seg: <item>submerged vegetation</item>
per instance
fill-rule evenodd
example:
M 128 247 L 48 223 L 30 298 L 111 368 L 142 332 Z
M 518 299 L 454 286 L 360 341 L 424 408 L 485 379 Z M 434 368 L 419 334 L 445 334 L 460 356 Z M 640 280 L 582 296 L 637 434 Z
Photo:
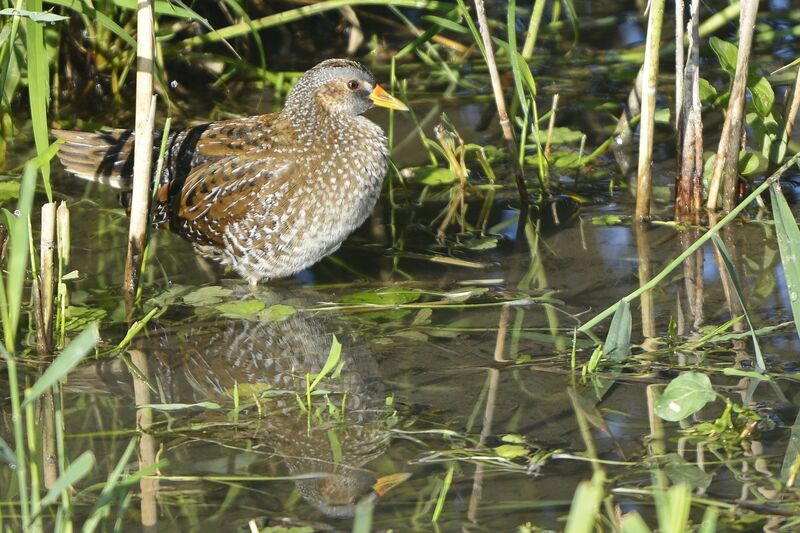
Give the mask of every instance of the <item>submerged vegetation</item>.
M 583 3 L 572 0 L 509 2 L 405 0 L 246 1 L 5 0 L 0 11 L 0 142 L 2 223 L 0 227 L 0 371 L 0 531 L 192 530 L 207 524 L 252 531 L 463 529 L 614 531 L 794 530 L 800 513 L 800 412 L 797 353 L 800 349 L 800 232 L 793 209 L 800 154 L 796 131 L 800 86 L 796 10 L 750 2 L 649 2 Z M 385 121 L 393 159 L 380 204 L 371 219 L 338 253 L 297 277 L 250 289 L 224 271 L 197 259 L 184 242 L 140 225 L 136 242 L 112 193 L 71 179 L 54 163 L 50 127 L 90 129 L 137 126 L 137 139 L 156 129 L 277 109 L 301 72 L 322 58 L 350 55 L 364 61 L 411 112 Z M 131 218 L 146 222 L 152 147 L 142 144 Z

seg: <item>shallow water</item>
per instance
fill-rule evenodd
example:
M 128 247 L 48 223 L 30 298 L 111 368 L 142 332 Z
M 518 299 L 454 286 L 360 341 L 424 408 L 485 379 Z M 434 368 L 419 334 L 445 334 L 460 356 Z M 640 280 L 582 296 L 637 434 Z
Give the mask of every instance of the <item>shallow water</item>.
M 573 330 L 650 279 L 700 234 L 665 223 L 638 230 L 608 217 L 630 215 L 634 206 L 610 155 L 599 160 L 575 188 L 587 201 L 564 197 L 535 217 L 542 229 L 532 242 L 515 242 L 515 198 L 508 188 L 494 201 L 488 226 L 497 246 L 460 246 L 453 226 L 446 247 L 436 243 L 433 219 L 445 204 L 444 196 L 419 204 L 420 187 L 392 181 L 399 200 L 395 208 L 384 196 L 372 217 L 334 256 L 291 279 L 277 281 L 252 292 L 234 275 L 197 259 L 188 244 L 164 231 L 154 234 L 143 299 L 147 309 L 162 309 L 121 357 L 104 357 L 81 365 L 69 378 L 65 390 L 67 449 L 72 456 L 91 449 L 99 462 L 86 485 L 103 482 L 133 438 L 137 444 L 129 471 L 156 467 L 158 474 L 142 481 L 123 516 L 124 530 L 188 531 L 210 527 L 245 531 L 248 524 L 305 528 L 296 531 L 349 530 L 358 507 L 374 504 L 373 526 L 380 530 L 507 531 L 525 525 L 562 530 L 576 486 L 593 475 L 576 409 L 592 422 L 589 431 L 622 512 L 637 510 L 655 525 L 650 465 L 672 463 L 672 481 L 694 476 L 697 496 L 724 506 L 725 519 L 745 530 L 784 520 L 776 485 L 800 401 L 796 353 L 800 352 L 772 225 L 755 219 L 732 226 L 722 235 L 736 266 L 755 328 L 784 324 L 758 337 L 774 379 L 763 383 L 721 373 L 724 367 L 752 368 L 755 349 L 745 334 L 688 348 L 685 343 L 728 321 L 740 308 L 724 282 L 713 246 L 708 245 L 693 260 L 697 270 L 679 268 L 650 293 L 632 303 L 634 355 L 630 360 L 590 377 L 580 375 L 595 346 L 586 335 L 573 339 Z M 70 202 L 73 221 L 73 263 L 81 278 L 70 283 L 74 316 L 89 309 L 102 319 L 103 351 L 120 342 L 127 328 L 119 294 L 128 222 L 113 193 L 58 173 L 53 188 Z M 551 53 L 535 66 L 545 108 L 550 95 L 559 92 L 563 101 L 557 124 L 586 132 L 588 147 L 601 143 L 613 130 L 608 101 L 616 113 L 639 66 L 617 59 L 623 42 L 636 41 L 622 15 L 612 44 L 602 30 L 590 31 L 569 54 Z M 719 393 L 761 414 L 755 438 L 743 450 L 687 438 L 678 424 L 653 424 L 647 389 L 694 367 L 708 372 Z M 427 98 L 439 88 L 435 84 L 419 95 L 418 117 L 429 115 L 428 134 L 444 110 L 467 142 L 501 145 L 497 126 L 479 127 L 490 103 L 472 91 L 437 105 Z M 429 163 L 409 120 L 397 116 L 395 161 L 400 168 Z M 658 148 L 660 185 L 666 190 L 674 170 L 667 125 Z M 310 386 L 328 359 L 334 337 L 342 344 L 341 357 L 327 377 Z M 695 416 L 695 421 L 716 419 L 724 406 L 719 399 Z M 240 99 L 261 112 L 270 105 L 262 93 Z M 200 404 L 175 410 L 137 409 L 142 404 Z M 450 482 L 437 523 L 431 523 L 443 484 Z M 88 513 L 93 499 L 78 499 L 77 514 Z M 572 186 L 577 176 L 566 171 L 553 178 Z M 480 203 L 470 202 L 468 219 L 475 218 Z M 669 216 L 670 207 L 659 203 L 658 214 Z M 604 338 L 608 321 L 595 333 Z M 759 512 L 751 526 L 744 517 Z

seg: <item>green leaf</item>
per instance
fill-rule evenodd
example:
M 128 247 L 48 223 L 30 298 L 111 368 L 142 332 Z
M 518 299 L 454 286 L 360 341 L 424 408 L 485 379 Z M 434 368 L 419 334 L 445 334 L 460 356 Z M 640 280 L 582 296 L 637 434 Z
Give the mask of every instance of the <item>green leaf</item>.
M 161 411 L 174 411 L 193 408 L 200 408 L 210 410 L 214 410 L 221 409 L 221 405 L 217 403 L 208 401 L 204 401 L 192 404 L 184 403 L 154 404 L 141 404 L 136 406 L 137 409 L 145 408 L 149 408 Z
M 526 457 L 528 454 L 528 448 L 524 446 L 516 444 L 504 444 L 494 448 L 494 452 L 500 457 L 507 460 L 513 460 L 519 458 Z
M 603 347 L 603 355 L 615 361 L 622 362 L 631 356 L 630 341 L 632 329 L 632 318 L 630 310 L 630 304 L 625 300 L 621 300 L 618 305 L 612 320 L 606 340 Z
M 740 151 L 739 156 L 738 169 L 740 174 L 747 176 L 754 174 L 761 174 L 767 170 L 769 162 L 762 154 L 756 152 L 744 151 Z
M 781 472 L 781 480 L 785 483 L 791 476 L 793 471 L 798 468 L 800 460 L 800 411 L 799 411 L 792 427 L 789 441 L 782 465 Z
M 26 393 L 22 407 L 34 401 L 68 374 L 94 347 L 99 339 L 98 325 L 94 324 L 87 328 L 67 345 L 48 367 L 42 375 Z
M 0 436 L 0 459 L 6 463 L 12 468 L 16 468 L 16 457 L 14 452 L 6 442 Z
M 265 322 L 278 322 L 282 321 L 296 313 L 297 309 L 292 306 L 283 304 L 277 304 L 270 306 L 262 311 L 257 316 L 258 320 Z
M 364 291 L 348 295 L 342 298 L 342 303 L 355 304 L 369 304 L 383 306 L 399 305 L 411 303 L 417 301 L 421 295 L 419 291 L 409 289 L 395 288 L 389 288 L 391 289 L 372 291 Z
M 313 391 L 319 382 L 327 376 L 338 364 L 342 353 L 342 346 L 334 334 L 332 337 L 332 343 L 329 354 L 323 367 L 311 384 L 309 390 Z
M 727 376 L 744 377 L 761 381 L 770 381 L 771 379 L 769 375 L 768 375 L 753 371 L 747 371 L 734 368 L 728 367 L 723 370 L 723 374 Z
M 663 469 L 673 484 L 684 484 L 688 485 L 693 489 L 705 489 L 709 487 L 714 476 L 701 470 L 698 466 L 687 461 L 674 452 L 667 456 L 668 462 Z
M 215 306 L 215 309 L 221 312 L 225 317 L 236 318 L 253 317 L 265 308 L 265 304 L 258 300 L 251 299 L 249 300 L 245 300 L 230 302 L 226 302 Z
M 634 510 L 623 515 L 620 524 L 622 533 L 651 533 L 651 531 L 644 520 L 639 513 Z
M 70 465 L 66 470 L 56 481 L 41 501 L 40 504 L 42 508 L 56 502 L 61 496 L 62 492 L 68 489 L 87 475 L 92 469 L 95 463 L 95 459 L 92 451 L 85 451 L 74 461 Z
M 0 205 L 5 202 L 9 200 L 17 199 L 19 197 L 20 185 L 20 181 L 16 180 L 11 181 L 4 181 L 0 182 Z
M 765 363 L 757 336 L 748 312 L 743 292 L 737 274 L 726 247 L 718 234 L 713 234 L 712 239 L 718 250 L 724 266 L 732 282 L 735 293 L 741 305 L 746 320 L 750 329 L 756 357 L 756 366 L 761 372 L 766 371 Z
M 552 129 L 552 134 L 550 137 L 551 144 L 575 143 L 579 143 L 584 135 L 581 131 L 575 130 L 565 127 L 556 127 Z
M 770 187 L 770 195 L 781 259 L 791 307 L 797 332 L 800 333 L 800 230 L 792 212 L 777 183 Z
M 434 186 L 452 184 L 456 179 L 456 177 L 449 169 L 436 166 L 426 166 L 414 168 L 414 180 L 419 183 L 428 186 Z
M 193 306 L 213 306 L 222 302 L 227 297 L 231 295 L 233 290 L 217 286 L 207 286 L 196 290 L 182 297 L 185 304 Z
M 420 18 L 425 21 L 438 26 L 441 28 L 450 30 L 459 33 L 466 34 L 470 33 L 469 29 L 462 25 L 452 20 L 432 15 L 425 15 Z
M 699 78 L 699 94 L 701 101 L 711 103 L 713 103 L 717 96 L 717 91 L 715 87 L 707 80 L 703 78 Z
M 707 375 L 696 372 L 687 372 L 672 380 L 658 400 L 655 411 L 658 416 L 668 421 L 679 421 L 695 413 L 701 409 L 709 402 L 717 398 Z
M 717 56 L 721 66 L 726 72 L 732 76 L 736 75 L 735 74 L 738 50 L 737 46 L 716 37 L 711 37 L 709 41 L 711 47 Z
M 748 87 L 751 94 L 754 107 L 759 115 L 765 117 L 769 115 L 774 104 L 775 96 L 774 92 L 768 80 L 765 77 L 761 76 L 753 80 L 748 79 Z
M 0 16 L 18 16 L 27 18 L 35 22 L 42 23 L 53 23 L 68 20 L 68 17 L 48 12 L 31 11 L 19 9 L 6 8 L 1 10 L 0 11 Z

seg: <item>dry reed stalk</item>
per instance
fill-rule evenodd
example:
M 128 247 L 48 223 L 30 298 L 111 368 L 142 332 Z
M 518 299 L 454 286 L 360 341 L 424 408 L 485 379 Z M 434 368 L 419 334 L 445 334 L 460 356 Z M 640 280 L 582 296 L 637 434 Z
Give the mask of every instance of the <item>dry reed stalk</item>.
M 699 0 L 692 0 L 688 33 L 689 52 L 685 67 L 677 67 L 679 79 L 683 79 L 680 105 L 676 105 L 676 125 L 678 132 L 678 173 L 676 178 L 675 218 L 694 217 L 695 222 L 699 222 L 699 218 L 702 201 L 703 150 L 701 105 L 699 87 Z M 680 41 L 684 40 L 681 34 Z
M 133 186 L 131 206 L 128 249 L 123 290 L 127 303 L 133 304 L 137 291 L 149 219 L 149 207 L 155 103 L 153 88 L 154 52 L 155 46 L 153 0 L 137 0 L 137 54 L 136 105 Z
M 708 210 L 716 210 L 719 193 L 724 181 L 723 202 L 723 209 L 728 212 L 736 205 L 738 178 L 738 159 L 744 123 L 744 108 L 749 59 L 759 0 L 741 3 L 740 20 L 740 34 L 735 75 L 730 94 L 729 102 L 726 114 L 709 189 L 707 204 Z
M 643 74 L 642 107 L 640 130 L 640 139 L 637 178 L 637 189 L 635 215 L 637 219 L 642 220 L 649 218 L 652 188 L 652 162 L 653 140 L 655 124 L 656 97 L 659 61 L 659 50 L 665 0 L 652 0 L 649 7 L 650 11 L 649 16 Z
M 800 109 L 800 67 L 797 67 L 795 80 L 791 94 L 791 98 L 785 116 L 785 135 L 786 139 L 790 139 L 798 113 L 798 109 Z
M 40 354 L 47 354 L 52 353 L 52 327 L 54 296 L 54 257 L 56 225 L 56 204 L 51 202 L 43 205 L 41 212 L 40 259 L 39 278 L 35 284 L 36 307 L 37 329 L 37 348 Z
M 558 106 L 559 98 L 559 94 L 555 94 L 552 99 L 551 114 L 549 119 L 546 140 L 544 151 L 545 158 L 549 160 L 552 136 L 555 124 L 555 122 Z
M 500 79 L 495 59 L 492 40 L 487 19 L 483 0 L 474 0 L 479 29 L 486 53 L 486 61 L 490 76 L 500 124 L 504 138 L 508 146 L 509 156 L 514 171 L 521 207 L 518 235 L 522 234 L 527 219 L 529 200 L 522 168 L 519 162 L 519 155 L 508 115 Z

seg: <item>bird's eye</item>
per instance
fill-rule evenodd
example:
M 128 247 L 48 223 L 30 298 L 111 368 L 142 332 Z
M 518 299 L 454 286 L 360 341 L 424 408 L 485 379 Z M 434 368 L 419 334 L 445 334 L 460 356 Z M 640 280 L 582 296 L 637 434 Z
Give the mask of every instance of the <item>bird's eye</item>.
M 353 91 L 359 88 L 359 82 L 356 80 L 349 80 L 347 83 L 347 88 Z

